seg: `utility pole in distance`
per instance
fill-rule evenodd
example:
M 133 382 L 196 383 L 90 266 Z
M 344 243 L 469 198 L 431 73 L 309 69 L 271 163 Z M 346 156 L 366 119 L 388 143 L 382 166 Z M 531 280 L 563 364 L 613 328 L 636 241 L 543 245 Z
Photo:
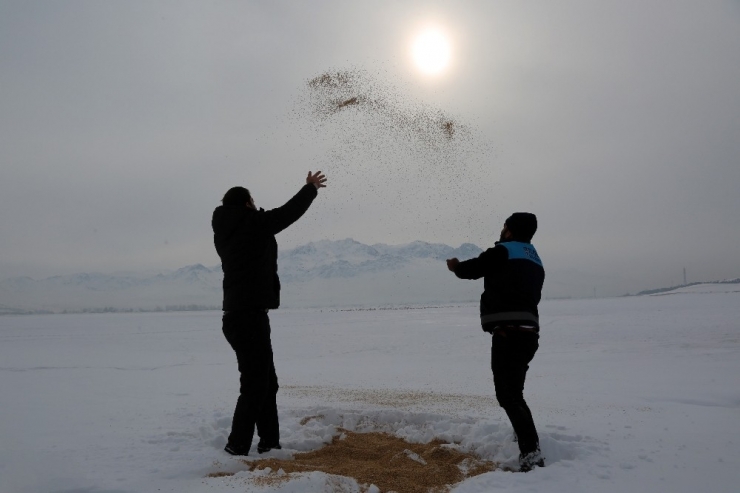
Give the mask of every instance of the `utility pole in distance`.
M 685 285 L 687 284 L 686 273 L 686 269 L 684 266 L 683 271 L 683 284 Z

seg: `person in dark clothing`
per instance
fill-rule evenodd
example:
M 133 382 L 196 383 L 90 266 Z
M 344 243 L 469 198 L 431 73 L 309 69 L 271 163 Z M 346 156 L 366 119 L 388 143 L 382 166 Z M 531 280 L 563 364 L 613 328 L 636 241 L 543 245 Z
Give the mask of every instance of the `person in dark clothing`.
M 484 290 L 480 300 L 481 325 L 484 331 L 492 334 L 491 365 L 497 400 L 508 416 L 514 429 L 520 449 L 520 471 L 527 472 L 536 467 L 544 467 L 544 459 L 541 455 L 538 436 L 531 412 L 523 397 L 523 389 L 528 366 L 539 347 L 539 315 L 538 310 L 545 274 L 542 262 L 531 240 L 537 228 L 537 219 L 533 213 L 517 212 L 507 219 L 501 232 L 499 242 L 476 258 L 461 262 L 456 258 L 446 260 L 448 269 L 462 279 L 484 279 Z
M 223 333 L 236 354 L 240 378 L 240 394 L 237 400 L 230 433 L 225 451 L 233 455 L 248 455 L 256 426 L 259 439 L 257 449 L 259 453 L 281 448 L 279 441 L 279 426 L 276 402 L 278 383 L 273 358 L 268 310 L 278 308 L 280 304 L 280 283 L 277 271 L 278 246 L 275 236 L 299 219 L 307 210 L 316 196 L 319 188 L 325 187 L 326 178 L 321 172 L 308 173 L 305 186 L 283 206 L 268 211 L 257 209 L 250 192 L 244 187 L 234 187 L 227 191 L 220 206 L 215 209 L 212 219 L 215 246 L 222 263 L 223 278 Z

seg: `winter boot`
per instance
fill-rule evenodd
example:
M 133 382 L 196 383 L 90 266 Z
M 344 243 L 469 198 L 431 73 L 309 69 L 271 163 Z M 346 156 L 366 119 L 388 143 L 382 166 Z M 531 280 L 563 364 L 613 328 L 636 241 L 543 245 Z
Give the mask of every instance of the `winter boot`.
M 238 446 L 234 444 L 229 443 L 225 446 L 224 450 L 231 455 L 238 456 L 244 456 L 248 455 L 249 447 Z
M 260 441 L 257 446 L 257 450 L 259 454 L 262 454 L 274 449 L 278 449 L 278 450 L 282 448 L 280 443 L 279 442 L 273 445 L 267 445 L 261 441 Z
M 544 456 L 543 458 L 539 449 L 524 455 L 520 455 L 519 462 L 520 465 L 519 472 L 528 472 L 532 471 L 535 467 L 545 467 Z

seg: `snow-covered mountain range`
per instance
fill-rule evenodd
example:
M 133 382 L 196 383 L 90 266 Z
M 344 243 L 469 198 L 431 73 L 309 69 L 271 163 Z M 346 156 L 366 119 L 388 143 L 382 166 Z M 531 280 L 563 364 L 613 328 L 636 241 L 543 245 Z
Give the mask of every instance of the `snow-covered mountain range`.
M 482 282 L 456 282 L 446 269 L 444 259 L 456 256 L 462 260 L 477 256 L 482 250 L 474 244 L 466 243 L 457 248 L 446 245 L 416 241 L 405 245 L 365 244 L 349 239 L 335 241 L 325 240 L 306 244 L 279 254 L 279 273 L 283 287 L 281 304 L 285 307 L 304 307 L 373 306 L 390 304 L 447 303 L 474 301 L 480 295 Z M 152 274 L 131 273 L 123 274 L 81 273 L 36 280 L 28 277 L 11 278 L 0 282 L 0 313 L 87 311 L 160 310 L 220 308 L 222 272 L 220 266 L 207 267 L 201 264 L 185 266 L 175 271 Z
M 470 242 L 456 248 L 443 244 L 418 241 L 403 245 L 365 244 L 349 239 L 336 241 L 323 240 L 279 252 L 279 272 L 282 285 L 282 308 L 324 307 L 374 307 L 388 305 L 437 304 L 451 304 L 477 301 L 482 290 L 482 281 L 461 281 L 447 271 L 444 260 L 453 256 L 463 260 L 475 257 L 483 250 Z M 207 267 L 200 263 L 168 272 L 100 273 L 79 273 L 36 280 L 29 277 L 16 277 L 0 281 L 0 314 L 39 312 L 65 312 L 138 311 L 220 309 L 222 273 L 220 265 Z M 543 294 L 545 298 L 621 296 L 630 290 L 619 276 L 601 276 L 586 272 L 548 268 Z M 684 286 L 639 292 L 640 295 L 671 292 Z M 739 280 L 720 281 L 736 286 Z M 700 288 L 708 283 L 698 283 Z
M 336 241 L 324 240 L 307 244 L 279 254 L 279 267 L 281 282 L 306 281 L 314 279 L 351 278 L 366 274 L 397 270 L 407 268 L 417 259 L 430 259 L 438 262 L 453 257 L 464 259 L 473 258 L 483 251 L 475 245 L 466 243 L 457 248 L 442 244 L 434 244 L 418 241 L 403 245 L 394 246 L 382 244 L 366 245 L 350 239 Z

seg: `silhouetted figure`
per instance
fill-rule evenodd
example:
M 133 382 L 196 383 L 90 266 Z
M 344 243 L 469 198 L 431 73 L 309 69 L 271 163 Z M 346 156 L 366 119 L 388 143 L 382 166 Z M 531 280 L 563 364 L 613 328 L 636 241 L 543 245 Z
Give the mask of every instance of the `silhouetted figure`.
M 476 258 L 461 262 L 456 258 L 446 260 L 448 269 L 462 279 L 475 279 L 484 278 L 484 290 L 480 302 L 481 323 L 483 330 L 492 334 L 491 365 L 497 400 L 509 417 L 517 437 L 520 450 L 520 471 L 526 472 L 535 467 L 544 467 L 544 460 L 540 452 L 539 441 L 532 415 L 523 397 L 523 389 L 528 366 L 539 346 L 539 320 L 538 307 L 545 275 L 543 265 L 531 241 L 537 229 L 536 216 L 530 213 L 516 212 L 506 220 L 498 242 Z
M 278 245 L 274 236 L 299 219 L 308 209 L 320 188 L 325 187 L 326 178 L 320 172 L 308 173 L 305 186 L 283 206 L 269 211 L 257 209 L 250 192 L 244 187 L 230 188 L 222 200 L 223 204 L 215 209 L 212 220 L 215 247 L 221 259 L 223 272 L 223 333 L 236 354 L 240 376 L 240 393 L 235 408 L 231 431 L 225 451 L 233 455 L 248 455 L 256 426 L 260 440 L 257 447 L 259 454 L 280 447 L 279 428 L 276 400 L 278 385 L 271 344 L 268 310 L 278 308 L 280 304 L 280 284 L 277 272 Z

